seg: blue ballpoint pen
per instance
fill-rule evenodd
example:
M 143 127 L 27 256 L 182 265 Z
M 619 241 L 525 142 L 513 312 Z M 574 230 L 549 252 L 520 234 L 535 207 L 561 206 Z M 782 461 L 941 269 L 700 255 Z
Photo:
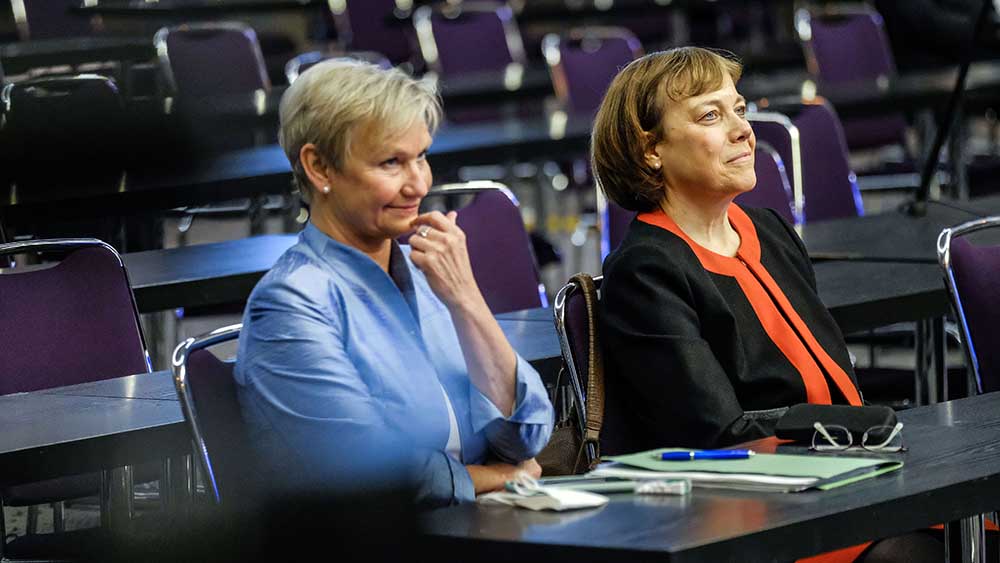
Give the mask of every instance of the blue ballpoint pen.
M 661 455 L 661 460 L 668 461 L 720 460 L 746 459 L 756 454 L 752 450 L 733 449 L 735 450 L 717 450 L 695 451 L 679 451 L 663 452 Z

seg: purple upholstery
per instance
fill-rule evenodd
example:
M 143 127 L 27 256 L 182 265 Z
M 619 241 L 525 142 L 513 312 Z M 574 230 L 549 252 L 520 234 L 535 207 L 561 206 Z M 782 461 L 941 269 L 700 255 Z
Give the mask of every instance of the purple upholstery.
M 166 47 L 166 58 L 161 60 L 169 67 L 164 69 L 172 75 L 178 95 L 187 98 L 232 94 L 247 94 L 256 90 L 270 90 L 270 84 L 255 32 L 251 28 L 238 24 L 221 24 L 188 25 L 162 30 L 157 34 L 157 40 L 162 40 Z
M 78 15 L 70 11 L 71 7 L 80 5 L 79 0 L 23 0 L 24 14 L 27 21 L 27 33 L 22 33 L 22 39 L 29 39 L 36 40 L 41 39 L 88 36 L 94 33 L 89 17 Z
M 759 120 L 751 117 L 750 121 L 757 141 L 770 147 L 776 152 L 782 163 L 786 177 L 789 181 L 794 193 L 794 187 L 793 180 L 795 172 L 795 162 L 793 158 L 793 141 L 788 126 L 784 123 L 767 120 Z M 803 211 L 802 221 L 809 219 L 808 209 L 809 205 L 809 199 L 805 197 L 806 210 Z
M 479 7 L 490 7 L 486 9 L 463 9 L 453 18 L 437 9 L 433 11 L 430 19 L 437 51 L 441 74 L 445 77 L 476 72 L 493 71 L 502 71 L 520 55 L 511 52 L 507 40 L 508 24 L 512 22 L 513 15 L 509 7 L 502 3 L 474 3 Z
M 1000 247 L 977 247 L 964 238 L 953 238 L 950 246 L 951 260 L 957 293 L 959 294 L 967 328 L 975 351 L 983 392 L 1000 391 L 1000 329 L 1000 292 L 996 280 L 1000 272 Z
M 756 186 L 749 192 L 742 194 L 735 199 L 737 203 L 748 206 L 770 208 L 775 210 L 790 223 L 797 224 L 794 214 L 794 198 L 789 181 L 785 174 L 784 164 L 777 152 L 758 144 L 755 153 L 755 160 Z
M 848 162 L 848 149 L 838 116 L 828 103 L 803 105 L 799 113 L 794 117 L 793 122 L 799 131 L 801 152 L 803 163 L 803 189 L 806 206 L 805 215 L 809 222 L 863 215 L 863 206 L 855 175 Z
M 623 239 L 631 222 L 637 213 L 624 209 L 608 199 L 604 213 L 603 222 L 602 258 L 617 248 Z
M 403 24 L 395 25 L 387 23 L 387 19 L 393 15 L 396 9 L 396 0 L 347 0 L 345 13 L 335 16 L 338 26 L 338 32 L 346 36 L 346 45 L 353 50 L 380 52 L 394 64 L 410 61 L 413 56 L 412 39 L 408 34 L 411 28 Z
M 858 81 L 873 81 L 880 76 L 891 77 L 896 75 L 896 69 L 881 16 L 873 10 L 863 10 L 858 12 L 812 16 L 810 21 L 811 37 L 808 44 L 814 58 L 818 76 L 823 84 L 837 84 Z M 844 127 L 848 145 L 853 148 L 864 148 L 904 142 L 906 123 L 901 114 L 890 114 L 885 116 L 853 119 L 846 122 Z
M 589 327 L 597 321 L 588 316 L 583 293 L 577 285 L 566 297 L 564 319 L 566 334 L 576 371 L 577 378 L 580 384 L 584 399 L 586 399 L 589 370 Z
M 459 210 L 457 223 L 465 231 L 472 270 L 483 295 L 493 314 L 547 305 L 540 292 L 540 279 L 530 240 L 517 207 L 501 190 L 484 190 L 476 195 L 472 203 Z
M 37 390 L 147 372 L 148 367 L 134 303 L 123 266 L 110 250 L 96 246 L 76 250 L 54 267 L 22 272 L 12 271 L 0 276 L 0 294 L 8 297 L 0 301 L 0 339 L 4 344 L 0 349 L 0 362 L 4 367 L 0 385 L 0 394 Z
M 585 28 L 559 40 L 559 64 L 552 67 L 553 81 L 557 86 L 557 90 L 565 99 L 568 109 L 575 113 L 595 113 L 610 83 L 622 67 L 642 55 L 642 47 L 637 38 L 625 29 L 610 29 L 606 28 L 590 33 Z
M 250 453 L 248 439 L 237 397 L 237 390 L 233 377 L 234 363 L 219 360 L 205 348 L 192 351 L 187 359 L 186 370 L 188 386 L 193 402 L 193 411 L 201 437 L 205 441 L 211 468 L 204 467 L 206 476 L 216 488 L 220 501 L 248 500 L 244 498 L 248 493 L 259 492 L 252 480 L 256 473 L 250 469 L 253 457 Z

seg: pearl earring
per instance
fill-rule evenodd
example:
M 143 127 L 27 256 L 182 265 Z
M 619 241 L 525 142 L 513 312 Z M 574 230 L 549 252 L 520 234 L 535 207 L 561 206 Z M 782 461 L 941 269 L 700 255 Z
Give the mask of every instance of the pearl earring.
M 326 194 L 330 193 L 330 189 L 329 185 L 325 185 L 321 188 L 321 192 L 324 194 Z

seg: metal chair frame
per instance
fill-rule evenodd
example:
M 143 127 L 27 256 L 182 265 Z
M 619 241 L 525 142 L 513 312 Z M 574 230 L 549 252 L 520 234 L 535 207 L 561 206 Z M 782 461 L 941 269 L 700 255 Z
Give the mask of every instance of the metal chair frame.
M 514 13 L 509 4 L 474 0 L 454 4 L 448 3 L 436 6 L 426 5 L 417 8 L 413 13 L 413 23 L 422 57 L 428 66 L 439 74 L 443 74 L 433 27 L 432 16 L 437 12 L 448 18 L 457 18 L 463 13 L 493 13 L 497 15 L 503 28 L 507 47 L 512 60 L 507 70 L 518 74 L 522 72 L 527 60 L 522 38 L 514 17 Z
M 221 343 L 238 338 L 242 324 L 235 324 L 219 328 L 201 336 L 188 338 L 182 342 L 175 348 L 172 358 L 172 369 L 174 382 L 183 413 L 192 435 L 192 441 L 206 479 L 206 483 L 210 487 L 215 504 L 220 504 L 221 499 L 211 459 L 198 421 L 194 399 L 188 384 L 187 363 L 188 359 L 193 352 Z
M 167 42 L 170 33 L 178 31 L 194 31 L 233 30 L 238 31 L 247 37 L 251 42 L 261 79 L 265 91 L 269 90 L 271 86 L 266 68 L 266 64 L 259 45 L 255 31 L 251 27 L 239 22 L 224 21 L 221 22 L 192 23 L 160 28 L 154 36 L 153 40 L 159 62 L 168 87 L 172 94 L 177 95 L 179 91 L 171 64 Z
M 813 49 L 810 44 L 812 37 L 812 19 L 817 16 L 861 16 L 865 15 L 881 17 L 871 6 L 863 3 L 851 3 L 849 4 L 827 5 L 817 9 L 803 8 L 796 10 L 794 17 L 794 25 L 796 33 L 804 51 L 809 72 L 815 76 L 819 76 L 819 65 Z M 877 80 L 883 80 L 893 77 L 888 75 L 882 75 Z
M 787 116 L 773 112 L 751 112 L 747 114 L 747 119 L 751 124 L 755 121 L 775 123 L 783 127 L 786 131 L 790 140 L 792 166 L 793 170 L 790 179 L 794 201 L 793 214 L 803 223 L 807 218 L 805 207 L 801 147 L 800 134 L 798 129 Z
M 565 104 L 569 102 L 568 85 L 564 79 L 556 80 L 557 74 L 563 74 L 561 66 L 562 55 L 560 50 L 566 41 L 581 42 L 581 48 L 586 51 L 585 45 L 588 40 L 603 41 L 613 39 L 624 39 L 630 43 L 634 42 L 633 51 L 641 56 L 644 52 L 641 44 L 632 32 L 623 27 L 609 26 L 589 26 L 573 28 L 563 34 L 551 33 L 544 36 L 541 45 L 542 52 L 553 78 L 553 85 L 557 98 Z
M 939 263 L 943 269 L 945 282 L 956 314 L 968 369 L 969 389 L 975 389 L 978 393 L 982 393 L 982 377 L 974 344 L 972 340 L 962 300 L 956 285 L 951 256 L 951 243 L 953 239 L 984 229 L 1000 227 L 1000 216 L 992 216 L 978 219 L 964 223 L 954 227 L 944 229 L 940 234 L 937 240 L 937 254 Z
M 765 141 L 756 141 L 756 148 L 765 152 L 771 156 L 779 166 L 782 172 L 781 176 L 782 184 L 782 188 L 791 203 L 791 209 L 795 222 L 795 226 L 801 226 L 804 222 L 804 218 L 802 213 L 805 203 L 804 193 L 801 197 L 801 202 L 796 199 L 796 195 L 788 178 L 782 157 L 770 144 Z
M 118 252 L 110 245 L 98 239 L 84 238 L 67 238 L 63 239 L 31 240 L 0 244 L 0 267 L 13 267 L 8 258 L 13 255 L 34 252 L 70 252 L 86 248 L 99 247 L 111 253 L 120 267 L 128 288 L 132 287 L 125 267 Z M 132 309 L 144 355 L 147 373 L 153 372 L 152 367 L 133 292 L 129 291 Z M 62 502 L 54 504 L 54 527 L 57 532 L 62 531 Z M 101 490 L 101 515 L 107 515 L 110 501 L 106 490 Z M 121 478 L 125 478 L 129 491 L 131 488 L 132 467 L 126 467 Z M 112 478 L 107 470 L 101 472 L 103 483 L 109 484 Z M 6 538 L 0 535 L 0 559 L 4 560 L 3 555 Z M 0 531 L 5 534 L 3 522 L 3 505 L 0 501 Z M 10 84 L 3 91 L 4 95 L 9 95 Z M 131 518 L 131 502 L 129 502 Z M 5 102 L 10 100 L 4 97 Z
M 112 246 L 101 240 L 90 238 L 67 238 L 63 239 L 51 239 L 20 241 L 0 244 L 0 258 L 18 254 L 33 252 L 57 252 L 72 251 L 92 247 L 100 247 L 110 252 L 115 258 L 121 268 L 128 287 L 132 287 L 127 271 L 119 254 Z M 146 359 L 147 373 L 153 372 L 147 345 L 142 330 L 134 293 L 129 293 L 135 320 Z
M 574 399 L 578 407 L 577 411 L 579 428 L 581 435 L 585 435 L 586 425 L 586 400 L 583 390 L 582 378 L 575 362 L 566 327 L 566 317 L 567 299 L 578 287 L 576 283 L 570 282 L 563 286 L 557 293 L 554 300 L 553 313 L 558 337 L 563 358 L 566 364 Z M 592 444 L 587 444 L 588 462 L 593 462 L 598 455 Z M 599 293 L 604 276 L 597 276 L 592 278 Z

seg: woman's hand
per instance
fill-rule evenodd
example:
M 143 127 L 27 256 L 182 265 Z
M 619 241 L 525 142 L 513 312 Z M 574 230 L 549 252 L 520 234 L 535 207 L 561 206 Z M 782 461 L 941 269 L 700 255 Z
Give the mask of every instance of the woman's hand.
M 486 465 L 470 465 L 466 466 L 474 485 L 475 493 L 479 494 L 502 490 L 506 482 L 515 479 L 519 473 L 524 472 L 534 478 L 539 478 L 542 471 L 540 465 L 532 458 L 515 465 L 504 463 L 497 463 Z
M 412 250 L 410 257 L 412 261 L 425 275 L 432 290 L 452 311 L 480 304 L 483 299 L 474 278 L 467 250 L 465 233 L 456 224 L 457 212 L 451 211 L 446 215 L 436 211 L 417 216 L 411 224 L 417 231 L 409 240 Z

